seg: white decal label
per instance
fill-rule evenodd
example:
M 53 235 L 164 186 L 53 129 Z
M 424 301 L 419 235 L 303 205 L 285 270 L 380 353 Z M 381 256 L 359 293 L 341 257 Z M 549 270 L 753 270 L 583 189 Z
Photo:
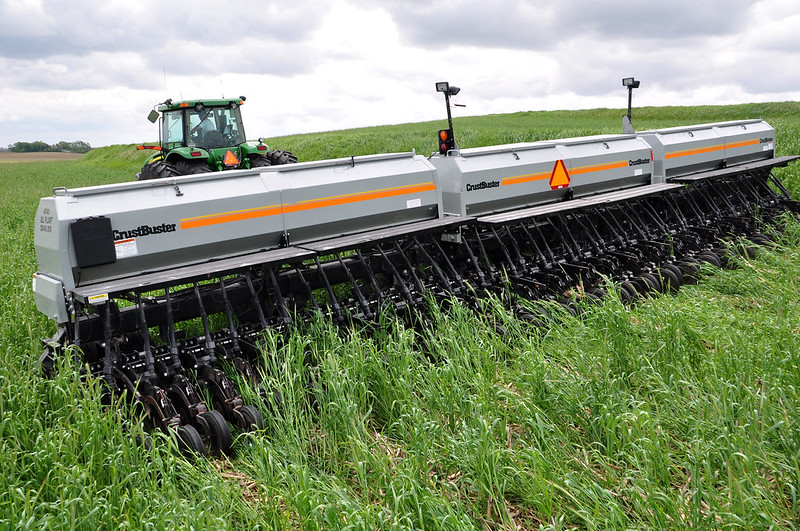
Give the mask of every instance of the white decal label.
M 641 169 L 636 169 L 634 173 L 635 176 L 639 176 L 643 174 L 643 170 Z
M 421 198 L 415 198 L 417 199 L 407 200 L 407 208 L 413 208 L 420 207 L 422 203 L 421 202 Z
M 114 242 L 116 254 L 116 258 L 119 259 L 138 255 L 138 250 L 135 238 L 127 238 L 129 239 L 118 240 Z
M 773 142 L 769 142 L 762 147 L 762 151 L 769 151 L 774 149 L 774 144 Z

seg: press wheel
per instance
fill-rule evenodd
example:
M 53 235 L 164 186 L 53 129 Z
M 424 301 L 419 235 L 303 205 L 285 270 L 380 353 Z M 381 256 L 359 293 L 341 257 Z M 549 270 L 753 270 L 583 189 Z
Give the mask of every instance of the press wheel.
M 662 288 L 663 287 L 665 292 L 673 293 L 677 292 L 681 284 L 681 279 L 673 268 L 670 268 L 663 266 L 660 271 Z
M 205 456 L 206 454 L 202 439 L 198 431 L 192 425 L 184 425 L 177 429 L 179 451 L 187 457 Z
M 226 455 L 230 455 L 233 441 L 230 430 L 222 414 L 216 410 L 210 410 L 197 415 L 198 423 L 203 431 L 205 437 L 209 444 L 210 453 L 215 456 Z
M 263 430 L 263 418 L 258 409 L 251 405 L 245 405 L 234 409 L 234 414 L 238 426 L 243 429 L 248 431 L 257 430 Z

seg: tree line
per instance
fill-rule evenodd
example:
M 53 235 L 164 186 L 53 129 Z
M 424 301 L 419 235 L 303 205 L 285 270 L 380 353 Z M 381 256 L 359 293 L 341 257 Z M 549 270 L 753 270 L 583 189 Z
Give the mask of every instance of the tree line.
M 89 143 L 80 140 L 72 142 L 61 141 L 55 144 L 48 144 L 42 141 L 26 142 L 17 142 L 8 146 L 8 151 L 20 153 L 43 152 L 59 152 L 82 153 L 87 153 L 92 149 Z

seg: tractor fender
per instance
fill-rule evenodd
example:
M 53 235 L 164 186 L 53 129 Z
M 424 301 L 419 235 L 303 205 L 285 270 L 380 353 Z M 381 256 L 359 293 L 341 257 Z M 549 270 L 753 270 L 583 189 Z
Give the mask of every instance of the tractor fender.
M 143 165 L 151 164 L 151 163 L 165 159 L 164 158 L 164 156 L 162 152 L 158 151 L 146 159 Z
M 203 160 L 208 161 L 212 157 L 208 150 L 195 147 L 179 147 L 171 149 L 167 154 L 166 157 L 167 162 L 176 163 L 179 157 L 191 161 L 198 161 Z
M 253 142 L 247 142 L 239 145 L 242 158 L 246 159 L 250 157 L 248 156 L 257 154 L 266 156 L 269 150 L 269 146 L 263 143 Z

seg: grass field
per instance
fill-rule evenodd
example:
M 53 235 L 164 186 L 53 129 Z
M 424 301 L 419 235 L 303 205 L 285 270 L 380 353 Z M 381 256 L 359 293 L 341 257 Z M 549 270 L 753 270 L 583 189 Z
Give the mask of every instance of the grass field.
M 553 321 L 544 329 L 514 320 L 497 301 L 487 301 L 480 315 L 459 306 L 435 311 L 436 334 L 419 335 L 387 317 L 376 332 L 344 331 L 324 322 L 311 323 L 283 338 L 268 336 L 261 366 L 266 381 L 283 396 L 282 406 L 267 416 L 263 433 L 236 433 L 234 459 L 186 462 L 167 438 L 155 432 L 152 452 L 136 446 L 134 436 L 142 433 L 121 402 L 103 406 L 97 381 L 80 382 L 70 361 L 65 359 L 53 379 L 40 378 L 37 363 L 42 339 L 53 335 L 55 325 L 35 311 L 30 278 L 36 268 L 32 235 L 37 200 L 56 186 L 72 187 L 131 180 L 147 155 L 127 145 L 95 150 L 76 161 L 0 164 L 0 249 L 4 262 L 0 291 L 0 528 L 109 529 L 113 528 L 258 529 L 798 529 L 800 515 L 800 224 L 789 219 L 774 245 L 724 271 L 703 268 L 699 284 L 682 288 L 676 295 L 650 298 L 629 309 L 612 300 L 575 318 L 552 309 Z M 617 132 L 623 110 L 536 112 L 457 119 L 455 126 L 461 147 Z M 292 150 L 303 160 L 392 151 L 432 152 L 438 122 L 271 138 L 271 147 Z M 800 154 L 800 103 L 777 103 L 719 107 L 638 109 L 634 117 L 637 129 L 761 117 L 777 128 L 778 155 Z M 800 165 L 777 171 L 796 197 L 800 197 Z M 242 392 L 267 412 L 271 408 L 246 387 Z

